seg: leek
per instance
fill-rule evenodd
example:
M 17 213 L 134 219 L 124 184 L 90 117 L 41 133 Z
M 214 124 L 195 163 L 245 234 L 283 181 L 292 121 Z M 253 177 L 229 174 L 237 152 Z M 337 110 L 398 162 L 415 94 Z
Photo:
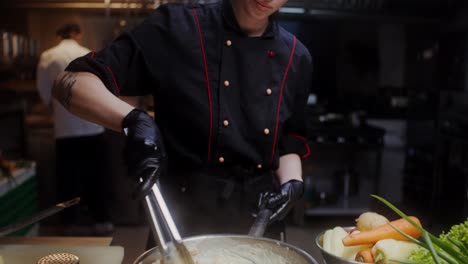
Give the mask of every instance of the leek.
M 442 259 L 443 259 L 450 264 L 468 264 L 468 253 L 466 250 L 466 246 L 459 243 L 453 242 L 449 239 L 445 240 L 440 239 L 433 235 L 410 219 L 408 216 L 392 204 L 383 198 L 376 195 L 372 195 L 372 197 L 376 198 L 387 206 L 400 216 L 405 219 L 415 227 L 423 233 L 423 241 L 420 245 L 429 250 L 435 263 L 440 264 Z

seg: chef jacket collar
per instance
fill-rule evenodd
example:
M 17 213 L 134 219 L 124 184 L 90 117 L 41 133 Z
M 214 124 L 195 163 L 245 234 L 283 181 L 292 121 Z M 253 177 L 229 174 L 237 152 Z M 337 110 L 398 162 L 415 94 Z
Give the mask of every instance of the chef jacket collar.
M 225 22 L 228 26 L 230 28 L 239 33 L 243 35 L 245 35 L 245 34 L 240 27 L 236 18 L 232 7 L 231 0 L 223 0 L 222 7 L 222 14 Z M 263 32 L 262 38 L 273 38 L 276 34 L 278 30 L 278 26 L 275 16 L 276 18 L 276 13 L 271 16 L 270 16 L 268 25 L 264 33 Z

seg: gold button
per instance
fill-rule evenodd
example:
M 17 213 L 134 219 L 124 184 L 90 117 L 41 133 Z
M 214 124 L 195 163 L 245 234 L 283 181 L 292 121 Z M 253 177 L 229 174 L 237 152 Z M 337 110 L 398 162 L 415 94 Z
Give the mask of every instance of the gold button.
M 229 126 L 229 121 L 228 120 L 224 120 L 223 123 L 224 126 L 227 127 Z
M 227 40 L 226 42 L 226 46 L 230 47 L 232 45 L 232 41 L 231 40 Z
M 231 86 L 230 85 L 230 82 L 227 80 L 224 81 L 224 86 L 227 87 Z
M 270 133 L 270 130 L 267 128 L 264 129 L 264 134 L 267 135 L 271 134 Z
M 267 90 L 266 88 L 266 93 L 267 95 L 271 95 L 272 93 L 272 91 L 269 87 Z
M 219 162 L 222 163 L 225 161 L 224 157 L 219 157 Z
M 257 167 L 259 169 L 263 168 L 262 167 L 262 164 L 258 164 Z

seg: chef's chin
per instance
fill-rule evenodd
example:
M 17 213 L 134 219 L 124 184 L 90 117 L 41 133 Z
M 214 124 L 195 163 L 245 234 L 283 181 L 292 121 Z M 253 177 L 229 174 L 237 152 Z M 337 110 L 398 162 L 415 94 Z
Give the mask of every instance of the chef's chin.
M 263 20 L 267 18 L 275 12 L 276 11 L 272 8 L 267 8 L 263 7 L 255 0 L 247 0 L 248 2 L 248 6 L 250 15 L 256 19 L 261 20 Z

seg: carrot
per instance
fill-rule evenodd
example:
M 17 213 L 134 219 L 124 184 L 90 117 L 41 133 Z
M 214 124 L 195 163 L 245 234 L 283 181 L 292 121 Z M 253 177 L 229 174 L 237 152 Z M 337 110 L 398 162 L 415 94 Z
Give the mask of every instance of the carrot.
M 372 248 L 367 248 L 360 251 L 356 254 L 355 261 L 366 263 L 374 263 L 374 257 L 372 252 Z
M 350 234 L 343 239 L 344 246 L 350 246 L 368 244 L 373 244 L 380 240 L 392 238 L 398 240 L 409 240 L 402 235 L 396 230 L 395 231 L 394 226 L 406 234 L 416 239 L 420 237 L 422 233 L 407 221 L 403 218 L 400 219 L 395 220 L 387 224 L 380 226 L 368 231 L 363 231 L 358 233 Z M 412 216 L 410 218 L 414 221 L 420 226 L 422 225 L 416 217 Z

